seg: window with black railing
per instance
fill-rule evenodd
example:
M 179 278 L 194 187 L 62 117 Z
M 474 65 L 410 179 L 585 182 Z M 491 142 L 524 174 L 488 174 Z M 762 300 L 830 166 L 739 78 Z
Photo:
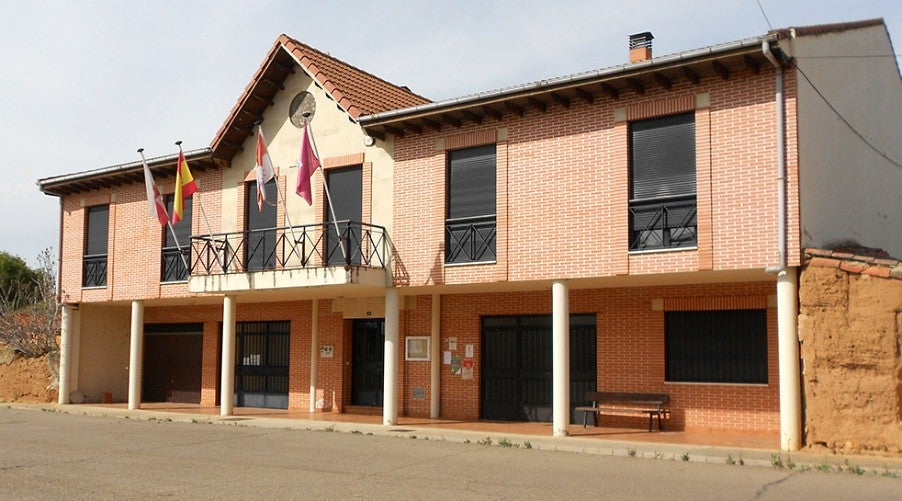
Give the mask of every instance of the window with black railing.
M 629 204 L 630 250 L 648 250 L 693 247 L 697 245 L 695 121 L 694 112 L 630 122 L 630 195 Z
M 186 198 L 184 202 L 182 218 L 179 222 L 168 227 L 163 227 L 164 235 L 161 256 L 161 282 L 174 282 L 187 280 L 189 275 L 190 243 L 192 224 L 192 198 Z M 173 205 L 174 199 L 173 195 L 169 195 L 164 198 L 168 214 L 173 214 Z
M 447 206 L 445 228 L 445 262 L 450 264 L 484 262 L 496 261 L 496 235 L 497 231 L 496 202 L 496 145 L 490 145 L 448 152 L 447 188 Z
M 83 287 L 99 287 L 106 286 L 107 280 L 109 217 L 109 205 L 90 206 L 86 210 L 86 217 L 85 240 L 83 262 Z

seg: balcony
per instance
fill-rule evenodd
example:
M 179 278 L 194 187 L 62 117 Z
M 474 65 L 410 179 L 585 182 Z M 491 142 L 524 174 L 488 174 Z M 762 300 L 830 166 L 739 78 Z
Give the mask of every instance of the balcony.
M 201 293 L 216 293 L 332 286 L 370 287 L 382 289 L 387 285 L 388 244 L 385 229 L 380 226 L 351 221 L 333 222 L 241 232 L 191 236 L 189 291 Z
M 697 207 L 695 194 L 664 197 L 646 200 L 633 200 L 629 201 L 630 227 L 630 251 L 671 249 L 693 247 L 697 246 Z
M 495 215 L 446 219 L 445 234 L 446 264 L 476 263 L 483 262 L 494 262 L 496 258 L 496 242 L 497 224 Z

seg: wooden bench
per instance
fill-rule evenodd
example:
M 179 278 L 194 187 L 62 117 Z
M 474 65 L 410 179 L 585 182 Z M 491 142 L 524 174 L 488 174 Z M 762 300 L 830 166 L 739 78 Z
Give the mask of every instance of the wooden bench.
M 589 414 L 648 414 L 649 420 L 649 432 L 653 431 L 653 418 L 657 416 L 659 430 L 663 430 L 662 417 L 667 411 L 665 407 L 669 400 L 668 394 L 610 392 L 586 391 L 586 400 L 591 402 L 591 406 L 578 406 L 575 410 L 584 412 L 584 427 L 586 427 Z

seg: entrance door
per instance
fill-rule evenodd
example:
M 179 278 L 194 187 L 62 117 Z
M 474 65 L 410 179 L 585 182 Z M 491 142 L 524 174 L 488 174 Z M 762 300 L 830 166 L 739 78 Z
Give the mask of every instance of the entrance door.
M 153 402 L 200 403 L 203 342 L 203 324 L 145 324 L 144 329 L 144 357 L 142 382 L 142 402 Z
M 352 264 L 360 264 L 360 245 L 361 233 L 359 224 L 350 226 L 347 221 L 358 223 L 362 222 L 362 167 L 356 166 L 339 169 L 330 169 L 326 174 L 326 180 L 335 213 L 333 220 L 333 215 L 327 206 L 326 214 L 327 230 L 327 261 L 329 265 L 341 264 L 347 262 L 340 243 L 342 241 L 348 261 Z M 338 224 L 338 235 L 333 221 L 346 221 Z
M 266 192 L 266 199 L 263 203 L 262 213 L 257 204 L 257 182 L 253 181 L 247 184 L 246 195 L 246 228 L 245 253 L 246 271 L 270 270 L 275 268 L 276 256 L 276 240 L 277 208 L 275 204 L 277 199 L 277 193 L 276 180 L 274 179 L 263 185 Z
M 240 322 L 236 324 L 236 406 L 286 409 L 288 405 L 288 385 L 290 322 L 286 321 L 276 322 Z
M 535 316 L 484 317 L 482 321 L 482 353 L 481 410 L 483 419 L 492 420 L 540 422 L 550 422 L 552 418 L 552 319 L 550 315 Z M 581 404 L 586 390 L 596 388 L 596 320 L 594 315 L 570 315 L 570 366 L 571 408 Z M 571 421 L 575 423 L 575 413 L 571 410 Z
M 352 359 L 352 386 L 351 397 L 352 405 L 379 407 L 383 405 L 383 397 L 384 381 L 383 377 L 384 361 L 384 319 L 353 320 Z

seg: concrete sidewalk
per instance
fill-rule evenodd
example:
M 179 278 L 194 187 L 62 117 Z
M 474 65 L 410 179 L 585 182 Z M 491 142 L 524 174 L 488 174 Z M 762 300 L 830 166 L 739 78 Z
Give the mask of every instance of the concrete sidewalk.
M 806 449 L 789 453 L 773 449 L 704 445 L 697 444 L 636 441 L 570 435 L 566 437 L 505 432 L 503 423 L 467 423 L 469 429 L 455 429 L 440 422 L 426 426 L 414 423 L 407 423 L 391 426 L 373 423 L 373 416 L 340 415 L 343 420 L 330 420 L 331 413 L 316 413 L 317 419 L 270 417 L 265 414 L 222 416 L 215 414 L 182 410 L 149 409 L 129 410 L 125 408 L 92 404 L 72 405 L 6 403 L 11 408 L 125 419 L 215 424 L 231 426 L 331 432 L 397 437 L 411 439 L 517 447 L 563 452 L 719 464 L 732 464 L 773 468 L 800 469 L 856 473 L 860 469 L 865 474 L 902 476 L 902 457 L 834 454 L 829 451 Z

